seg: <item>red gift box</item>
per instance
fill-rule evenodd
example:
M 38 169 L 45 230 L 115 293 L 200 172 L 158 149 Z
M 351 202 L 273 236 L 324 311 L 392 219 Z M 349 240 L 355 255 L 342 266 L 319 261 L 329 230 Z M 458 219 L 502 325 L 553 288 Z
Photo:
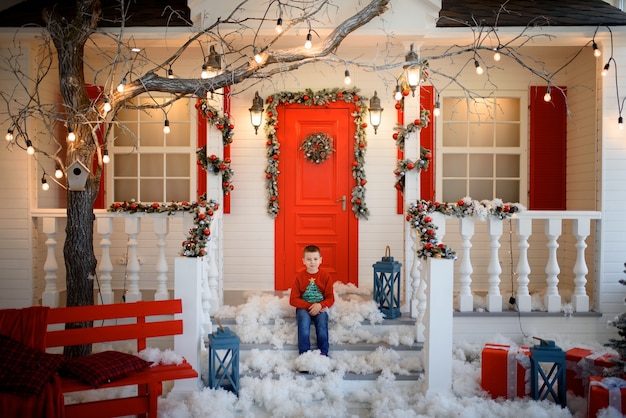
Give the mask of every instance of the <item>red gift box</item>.
M 606 353 L 598 353 L 591 350 L 580 348 L 574 348 L 566 351 L 566 374 L 567 390 L 572 391 L 575 396 L 583 397 L 587 394 L 589 378 L 592 376 L 603 376 L 605 369 L 614 367 L 615 363 L 610 360 L 616 356 Z
M 502 397 L 509 398 L 529 396 L 530 392 L 530 352 L 528 347 L 521 347 L 496 344 L 486 344 L 482 352 L 481 377 L 481 385 L 484 390 L 490 394 L 492 398 Z
M 596 418 L 599 411 L 610 406 L 622 413 L 626 413 L 626 380 L 615 377 L 608 377 L 592 376 L 589 378 L 588 403 L 588 418 Z

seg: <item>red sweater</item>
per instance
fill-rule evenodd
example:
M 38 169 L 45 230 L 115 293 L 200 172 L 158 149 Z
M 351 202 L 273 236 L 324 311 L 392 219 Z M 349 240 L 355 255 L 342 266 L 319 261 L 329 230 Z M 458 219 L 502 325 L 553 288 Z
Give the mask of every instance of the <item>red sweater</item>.
M 329 273 L 323 270 L 320 270 L 314 274 L 308 273 L 305 268 L 297 274 L 293 285 L 291 289 L 290 300 L 290 305 L 291 305 L 297 308 L 307 309 L 314 304 L 303 299 L 304 294 L 312 280 L 322 294 L 323 299 L 320 303 L 323 308 L 330 308 L 334 303 L 334 296 L 333 281 Z

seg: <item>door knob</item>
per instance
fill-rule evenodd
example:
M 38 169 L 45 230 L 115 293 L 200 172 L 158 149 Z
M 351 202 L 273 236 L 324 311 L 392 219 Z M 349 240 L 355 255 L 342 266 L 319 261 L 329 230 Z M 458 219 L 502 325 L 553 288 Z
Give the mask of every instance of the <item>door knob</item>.
M 346 209 L 347 200 L 345 195 L 340 199 L 336 200 L 336 202 L 342 202 L 342 211 L 345 211 Z

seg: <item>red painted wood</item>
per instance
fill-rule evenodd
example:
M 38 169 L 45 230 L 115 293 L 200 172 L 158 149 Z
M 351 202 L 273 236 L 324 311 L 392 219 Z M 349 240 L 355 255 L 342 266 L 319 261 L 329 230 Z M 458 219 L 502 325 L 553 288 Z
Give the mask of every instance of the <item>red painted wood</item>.
M 398 189 L 397 192 L 397 214 L 404 214 L 404 201 L 403 194 L 402 190 Z M 397 112 L 397 123 L 402 126 L 404 125 L 404 114 L 403 107 L 401 105 Z M 397 160 L 404 160 L 404 153 L 401 149 L 397 147 Z
M 224 106 L 224 115 L 227 115 L 230 121 L 232 121 L 230 113 L 231 104 L 230 88 L 228 85 L 224 89 L 223 108 Z M 224 214 L 229 214 L 231 210 L 231 193 L 224 195 L 222 209 Z M 224 146 L 223 154 L 224 160 L 231 158 L 231 149 L 230 144 Z
M 352 172 L 355 126 L 351 115 L 355 109 L 354 104 L 339 102 L 324 106 L 282 105 L 278 107 L 278 123 L 277 136 L 281 145 L 280 172 L 278 179 L 280 212 L 275 221 L 275 288 L 280 291 L 290 288 L 296 272 L 302 268 L 302 250 L 306 245 L 315 244 L 321 248 L 323 260 L 322 268 L 329 271 L 334 280 L 358 285 L 358 221 L 351 209 L 351 192 L 355 184 Z M 320 164 L 316 164 L 305 159 L 303 152 L 299 148 L 304 138 L 315 132 L 324 132 L 333 138 L 335 151 L 330 158 Z M 344 195 L 346 199 L 345 211 L 339 201 Z
M 201 111 L 198 108 L 197 113 L 197 149 L 207 145 L 207 124 L 206 120 L 203 116 Z M 199 200 L 200 196 L 207 193 L 207 172 L 198 162 L 196 171 L 197 175 L 197 181 L 196 200 Z M 201 99 L 198 97 L 197 102 L 199 103 Z M 208 200 L 208 194 L 207 197 Z
M 420 104 L 422 109 L 429 110 L 431 115 L 429 125 L 425 128 L 421 129 L 420 134 L 420 145 L 430 150 L 432 157 L 428 170 L 420 172 L 420 198 L 429 201 L 433 201 L 434 197 L 435 149 L 435 122 L 433 113 L 435 101 L 435 96 L 434 87 L 429 85 L 420 87 Z
M 543 98 L 547 90 L 547 86 L 531 86 L 529 102 L 530 109 L 529 202 L 528 208 L 532 210 L 566 210 L 566 147 L 567 133 L 565 96 L 553 88 L 551 102 L 545 102 Z M 558 88 L 566 92 L 566 86 Z

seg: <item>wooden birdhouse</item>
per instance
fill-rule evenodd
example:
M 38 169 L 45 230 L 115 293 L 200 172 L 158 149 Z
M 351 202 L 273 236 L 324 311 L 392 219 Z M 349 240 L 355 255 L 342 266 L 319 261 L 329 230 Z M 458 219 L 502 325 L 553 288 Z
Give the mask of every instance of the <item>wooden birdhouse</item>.
M 90 170 L 81 162 L 77 160 L 68 167 L 65 170 L 68 183 L 68 190 L 73 191 L 84 191 L 87 180 Z

